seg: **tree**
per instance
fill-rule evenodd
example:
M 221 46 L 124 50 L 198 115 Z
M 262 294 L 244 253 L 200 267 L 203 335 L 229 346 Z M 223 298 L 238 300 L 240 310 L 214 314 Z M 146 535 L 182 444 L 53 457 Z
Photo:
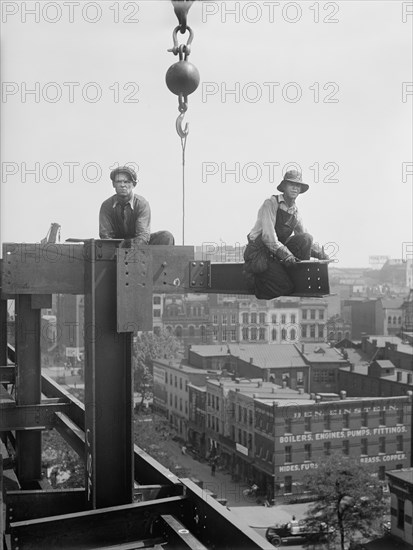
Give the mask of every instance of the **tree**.
M 383 495 L 383 488 L 381 483 L 378 479 L 373 477 L 367 468 L 349 457 L 335 454 L 317 463 L 317 467 L 305 477 L 304 481 L 307 490 L 316 495 L 316 499 L 307 512 L 309 524 L 320 525 L 320 522 L 324 522 L 329 530 L 333 532 L 332 538 L 339 541 L 341 550 L 345 549 L 346 542 L 353 542 L 354 538 L 369 537 L 377 533 L 376 528 L 382 518 L 386 505 Z
M 178 357 L 180 348 L 180 342 L 171 334 L 168 331 L 164 330 L 157 334 L 150 332 L 142 332 L 138 335 L 134 346 L 133 361 L 134 383 L 134 391 L 138 392 L 141 396 L 141 400 L 139 408 L 141 408 L 145 399 L 151 398 L 153 394 L 153 361 L 156 359 L 174 359 Z

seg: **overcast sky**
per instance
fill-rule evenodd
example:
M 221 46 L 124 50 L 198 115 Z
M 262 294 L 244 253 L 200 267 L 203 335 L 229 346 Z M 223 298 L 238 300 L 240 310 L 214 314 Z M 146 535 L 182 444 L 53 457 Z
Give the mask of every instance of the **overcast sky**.
M 412 236 L 412 1 L 347 1 L 339 2 L 195 2 L 187 18 L 195 34 L 189 59 L 201 74 L 201 85 L 190 97 L 186 120 L 190 125 L 186 151 L 185 244 L 226 243 L 230 246 L 244 244 L 262 202 L 274 192 L 287 166 L 299 165 L 311 190 L 297 199 L 306 228 L 339 259 L 337 267 L 368 266 L 370 255 L 387 255 L 398 259 L 411 248 Z M 152 230 L 169 229 L 182 244 L 182 176 L 180 140 L 175 130 L 178 100 L 165 86 L 165 72 L 178 59 L 166 50 L 172 46 L 172 30 L 178 22 L 169 0 L 155 2 L 2 2 L 1 238 L 2 242 L 39 242 L 46 234 L 52 221 L 61 224 L 61 238 L 98 238 L 98 214 L 101 202 L 113 193 L 108 172 L 117 164 L 132 163 L 137 167 L 139 183 L 135 191 L 149 200 L 152 210 Z

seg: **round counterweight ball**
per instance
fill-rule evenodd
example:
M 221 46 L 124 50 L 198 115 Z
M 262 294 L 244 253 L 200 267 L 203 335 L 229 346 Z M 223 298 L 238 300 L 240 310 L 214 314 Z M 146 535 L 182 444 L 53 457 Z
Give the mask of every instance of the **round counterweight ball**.
M 183 94 L 183 96 L 187 96 L 195 91 L 199 85 L 200 79 L 199 71 L 194 65 L 187 61 L 181 60 L 170 67 L 167 72 L 165 78 L 168 89 L 173 93 L 177 95 Z

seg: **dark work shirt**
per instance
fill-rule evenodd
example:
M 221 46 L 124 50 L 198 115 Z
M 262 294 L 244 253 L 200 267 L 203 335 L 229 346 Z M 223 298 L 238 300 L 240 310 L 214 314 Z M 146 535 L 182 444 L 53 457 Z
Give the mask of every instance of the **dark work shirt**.
M 101 239 L 134 239 L 136 243 L 148 244 L 150 237 L 150 227 L 151 213 L 149 204 L 145 198 L 134 193 L 129 202 L 123 207 L 119 201 L 117 195 L 114 195 L 102 203 L 99 216 L 99 233 Z

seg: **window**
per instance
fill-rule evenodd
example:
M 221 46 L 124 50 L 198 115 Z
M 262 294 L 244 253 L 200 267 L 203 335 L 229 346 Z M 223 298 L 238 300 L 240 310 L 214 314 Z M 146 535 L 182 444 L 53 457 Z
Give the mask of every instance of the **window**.
M 218 324 L 218 315 L 214 314 L 213 317 L 213 324 Z
M 324 454 L 325 456 L 329 456 L 331 453 L 331 442 L 327 441 L 329 442 L 324 442 Z
M 231 329 L 230 333 L 230 337 L 231 341 L 236 341 L 236 329 Z
M 316 311 L 315 309 L 311 309 L 310 312 L 310 319 L 314 320 L 316 317 Z
M 350 426 L 350 416 L 349 412 L 344 412 L 343 415 L 343 428 L 348 429 Z
M 393 318 L 393 324 L 397 324 L 397 319 L 395 315 Z
M 252 434 L 249 433 L 248 436 L 248 444 L 247 442 L 248 449 L 252 449 Z
M 179 381 L 179 387 L 181 391 L 183 387 L 182 379 L 180 376 Z
M 172 407 L 173 397 L 171 393 L 170 395 L 169 398 L 170 396 L 169 402 L 170 400 L 170 404 Z
M 307 318 L 307 311 L 308 310 L 304 309 L 302 311 L 302 317 L 305 321 Z
M 344 440 L 342 443 L 342 449 L 343 455 L 348 456 L 349 454 L 349 440 Z
M 153 299 L 153 304 L 156 305 L 160 305 L 161 303 L 161 297 L 159 296 L 154 296 Z
M 308 337 L 307 336 L 307 326 L 305 325 L 304 324 L 301 328 L 301 336 L 304 338 Z
M 224 314 L 222 316 L 222 324 L 227 324 L 227 316 L 228 315 Z
M 382 481 L 386 480 L 385 479 L 385 467 L 383 466 L 379 466 L 378 473 L 378 479 Z
M 362 426 L 367 427 L 368 425 L 368 412 L 366 411 L 362 411 Z
M 185 380 L 185 391 L 188 392 L 188 380 Z
M 194 326 L 190 325 L 192 326 L 189 326 L 189 336 L 192 337 L 195 335 L 195 330 Z
M 319 338 L 323 338 L 324 336 L 324 325 L 318 325 L 318 336 Z
M 216 327 L 213 327 L 213 333 L 212 331 L 213 339 L 213 340 L 217 340 L 218 338 L 218 327 L 214 326 Z
M 257 314 L 255 313 L 251 313 L 251 323 L 256 324 L 257 322 Z
M 277 323 L 277 315 L 275 314 L 273 314 L 271 318 L 272 319 L 272 323 L 274 324 Z
M 291 314 L 291 323 L 294 324 L 296 323 L 296 316 L 295 314 Z
M 244 324 L 248 324 L 248 313 L 243 313 L 242 316 L 242 321 Z
M 239 427 L 238 432 L 238 443 L 241 443 L 242 445 L 242 431 Z
M 177 408 L 178 400 L 177 402 L 177 397 L 175 394 L 174 399 L 174 407 Z
M 281 340 L 285 341 L 287 337 L 287 331 L 284 327 L 281 332 Z
M 273 341 L 276 341 L 277 339 L 277 332 L 275 328 L 273 328 L 271 332 L 271 337 Z
M 236 316 L 235 314 L 231 314 L 231 324 L 236 324 Z
M 154 309 L 153 312 L 153 316 L 156 317 L 161 317 L 161 310 L 159 309 Z
M 254 326 L 252 329 L 251 327 L 251 340 L 253 341 L 257 340 L 257 330 Z
M 251 427 L 253 423 L 253 414 L 252 410 L 249 410 L 248 413 L 248 422 Z
M 183 403 L 182 398 L 179 398 L 179 410 L 182 411 L 183 405 Z
M 304 460 L 308 461 L 311 460 L 312 456 L 312 449 L 311 444 L 305 444 L 304 447 Z
M 368 440 L 367 438 L 363 438 L 362 440 L 361 438 L 361 455 L 368 455 Z
M 260 328 L 259 331 L 259 340 L 261 340 L 261 341 L 266 339 L 266 332 L 265 328 Z
M 292 461 L 292 446 L 286 446 L 285 449 L 285 463 L 291 463 Z
M 243 328 L 242 331 L 242 339 L 245 341 L 249 340 L 248 339 L 249 332 L 248 328 Z
M 324 430 L 330 430 L 331 428 L 331 418 L 329 414 L 324 414 Z
M 385 410 L 380 410 L 379 419 L 379 425 L 386 425 L 386 414 Z
M 175 374 L 174 381 L 174 386 L 177 387 L 177 377 Z
M 403 424 L 404 422 L 404 411 L 402 407 L 399 409 L 398 410 L 397 423 L 399 424 Z
M 322 320 L 324 319 L 324 310 L 321 310 L 320 308 L 319 313 L 319 319 Z
M 309 415 L 308 417 L 305 417 L 304 421 L 305 425 L 304 427 L 304 431 L 309 432 L 313 431 L 312 430 L 312 419 Z
M 301 371 L 297 371 L 296 376 L 297 374 L 297 386 L 303 386 L 304 383 L 303 378 L 303 372 Z
M 247 424 L 247 408 L 244 408 L 243 411 L 243 423 L 246 424 Z
M 286 322 L 286 316 L 287 315 L 283 314 L 281 316 L 281 324 L 285 324 Z
M 290 334 L 290 340 L 292 341 L 296 340 L 296 331 L 295 329 L 291 329 Z
M 316 326 L 314 325 L 310 325 L 310 338 L 315 338 L 315 332 Z
M 386 441 L 385 437 L 379 437 L 379 453 L 385 453 L 386 451 Z
M 177 326 L 175 329 L 175 336 L 179 338 L 182 337 L 182 328 L 181 326 Z
M 391 316 L 388 316 L 388 324 L 391 324 L 392 320 Z
M 259 316 L 259 322 L 260 324 L 264 324 L 266 321 L 266 314 L 264 313 L 260 313 Z
M 238 421 L 241 422 L 242 416 L 242 409 L 240 405 L 238 405 Z
M 173 383 L 173 377 L 171 373 L 170 375 L 170 385 L 174 384 Z
M 399 451 L 403 451 L 403 437 L 402 435 L 398 435 L 396 438 L 397 444 L 396 450 Z
M 284 481 L 284 493 L 291 493 L 292 491 L 292 476 L 285 476 Z
M 222 329 L 222 341 L 227 341 L 227 329 L 228 328 L 224 327 Z
M 292 420 L 290 418 L 286 418 L 285 421 L 285 433 L 291 433 L 292 431 Z

